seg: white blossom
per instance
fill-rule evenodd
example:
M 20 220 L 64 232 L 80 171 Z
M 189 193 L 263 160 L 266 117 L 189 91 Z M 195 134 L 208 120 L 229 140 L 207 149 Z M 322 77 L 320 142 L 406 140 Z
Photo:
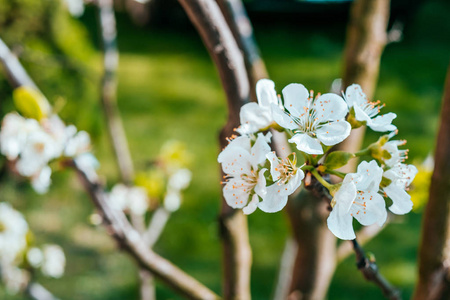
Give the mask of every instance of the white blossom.
M 340 96 L 330 93 L 319 95 L 314 98 L 302 84 L 290 84 L 283 89 L 284 105 L 285 110 L 281 109 L 277 105 L 272 105 L 274 119 L 280 126 L 293 131 L 294 135 L 289 140 L 290 143 L 295 143 L 298 150 L 302 151 L 309 154 L 323 154 L 322 144 L 329 146 L 335 145 L 341 142 L 350 135 L 351 125 L 345 119 L 348 109 L 346 103 Z
M 366 122 L 367 126 L 373 130 L 379 132 L 392 131 L 396 130 L 396 126 L 390 123 L 396 118 L 396 113 L 388 113 L 384 115 L 378 115 L 382 106 L 379 105 L 380 101 L 374 102 L 370 102 L 358 84 L 354 84 L 346 88 L 345 99 L 349 107 L 353 107 L 354 109 L 356 119 L 361 122 Z
M 128 187 L 123 184 L 118 184 L 114 186 L 109 194 L 109 201 L 111 206 L 117 210 L 128 211 L 134 214 L 141 215 L 145 214 L 148 208 L 148 201 L 147 194 L 145 189 L 140 187 Z
M 414 165 L 409 165 L 398 163 L 383 173 L 383 176 L 392 181 L 388 186 L 383 188 L 383 190 L 386 194 L 392 200 L 393 204 L 389 208 L 393 213 L 398 214 L 405 214 L 412 210 L 413 204 L 411 200 L 411 197 L 406 191 L 413 180 L 418 171 Z
M 354 239 L 355 235 L 352 224 L 353 218 L 357 219 L 361 224 L 367 226 L 376 223 L 381 227 L 387 219 L 387 213 L 383 197 L 378 193 L 383 171 L 373 159 L 371 162 L 362 161 L 357 168 L 357 173 L 350 173 L 345 176 L 342 185 L 333 198 L 334 206 L 327 220 L 328 226 L 331 232 L 339 238 L 347 240 Z
M 2 282 L 3 281 L 9 294 L 15 294 L 25 289 L 30 279 L 30 274 L 26 271 L 17 267 L 17 266 L 10 264 L 3 264 L 1 267 Z
M 60 278 L 64 273 L 65 266 L 66 260 L 64 253 L 61 247 L 57 245 L 45 245 L 43 248 L 43 260 L 41 268 L 42 273 L 46 276 L 56 278 Z
M 44 257 L 43 253 L 40 249 L 36 247 L 33 247 L 27 251 L 26 257 L 28 262 L 32 267 L 36 268 L 40 267 L 44 259 Z
M 13 209 L 10 204 L 1 201 L 0 206 L 0 260 L 3 262 L 11 262 L 15 260 L 19 254 L 25 249 L 27 244 L 26 237 L 28 230 L 28 225 L 21 213 Z
M 283 159 L 278 158 L 274 152 L 270 152 L 266 156 L 271 165 L 270 172 L 274 183 L 266 188 L 268 192 L 263 196 L 263 200 L 257 205 L 261 210 L 268 213 L 280 211 L 287 204 L 288 196 L 295 192 L 301 184 L 301 182 L 304 177 L 304 172 L 296 166 L 296 157 L 294 152 L 289 156 Z
M 259 200 L 258 196 L 263 197 L 266 192 L 266 180 L 264 174 L 267 169 L 262 168 L 261 164 L 265 162 L 266 158 L 266 154 L 270 152 L 270 148 L 266 141 L 266 137 L 260 133 L 256 139 L 253 146 L 251 146 L 251 138 L 246 136 L 239 137 L 232 141 L 220 154 L 217 161 L 222 164 L 222 168 L 227 180 L 223 189 L 224 197 L 228 205 L 234 208 L 244 208 L 244 214 L 251 214 L 257 207 Z
M 272 105 L 280 106 L 280 101 L 277 96 L 274 82 L 268 79 L 260 79 L 256 85 L 256 94 L 258 103 L 251 102 L 242 106 L 240 112 L 240 120 L 241 124 L 239 128 L 236 130 L 239 134 L 244 135 L 252 134 L 268 128 L 274 121 L 272 114 Z
M 51 174 L 52 172 L 50 167 L 48 166 L 44 166 L 39 172 L 32 175 L 31 178 L 31 184 L 34 190 L 39 194 L 45 194 L 48 190 L 51 183 Z
M 399 146 L 402 146 L 406 144 L 406 140 L 393 140 L 385 143 L 381 148 L 389 153 L 391 157 L 389 159 L 385 159 L 384 162 L 388 167 L 393 167 L 393 166 L 398 164 L 404 162 L 407 157 L 409 150 L 407 149 L 401 150 L 403 149 L 398 149 Z

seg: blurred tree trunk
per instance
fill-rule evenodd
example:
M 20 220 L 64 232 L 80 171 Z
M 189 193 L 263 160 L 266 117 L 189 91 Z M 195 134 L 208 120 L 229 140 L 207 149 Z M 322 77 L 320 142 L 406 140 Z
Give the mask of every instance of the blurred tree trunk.
M 429 199 L 424 216 L 422 226 L 422 234 L 419 255 L 419 279 L 413 299 L 416 300 L 446 300 L 450 299 L 450 158 L 449 160 L 450 151 L 450 65 L 449 67 L 444 92 L 441 114 L 441 121 L 437 141 L 435 153 L 435 164 L 430 189 Z
M 226 138 L 234 134 L 234 129 L 239 126 L 239 115 L 240 107 L 249 101 L 250 91 L 249 84 L 243 57 L 234 38 L 216 1 L 210 0 L 179 0 L 201 37 L 218 70 L 227 99 L 228 107 L 228 120 L 220 135 L 220 144 L 223 149 L 227 144 Z M 248 235 L 247 219 L 240 210 L 235 210 L 229 206 L 222 196 L 221 212 L 219 217 L 223 250 L 223 265 L 224 269 L 223 292 L 225 299 L 250 299 L 250 286 L 251 250 Z

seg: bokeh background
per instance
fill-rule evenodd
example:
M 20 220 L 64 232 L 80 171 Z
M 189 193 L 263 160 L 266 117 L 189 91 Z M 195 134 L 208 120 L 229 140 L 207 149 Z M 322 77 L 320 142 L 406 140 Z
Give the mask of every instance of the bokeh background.
M 192 155 L 193 182 L 184 195 L 182 207 L 171 218 L 155 250 L 217 292 L 221 289 L 221 253 L 217 220 L 220 201 L 219 167 L 215 160 L 219 151 L 217 136 L 226 119 L 225 99 L 216 70 L 203 44 L 176 1 L 155 0 L 142 18 L 128 14 L 123 0 L 117 2 L 118 45 L 120 53 L 118 100 L 136 169 L 141 170 L 149 160 L 158 155 L 162 144 L 167 140 L 174 139 L 184 142 Z M 61 118 L 92 134 L 95 154 L 101 161 L 100 173 L 111 186 L 119 180 L 118 172 L 108 140 L 99 98 L 101 67 L 101 56 L 96 8 L 88 5 L 80 17 L 71 17 L 61 0 L 0 0 L 0 36 L 18 56 L 37 84 L 53 104 L 58 103 Z M 53 173 L 53 184 L 48 195 L 36 195 L 25 181 L 7 176 L 1 176 L 0 189 L 1 201 L 8 201 L 24 213 L 34 233 L 37 243 L 58 243 L 64 248 L 67 258 L 66 274 L 60 279 L 48 279 L 37 275 L 39 281 L 61 299 L 138 299 L 138 277 L 135 265 L 127 255 L 117 251 L 115 243 L 102 228 L 91 225 L 89 221 L 93 206 L 74 175 L 67 170 Z M 450 36 L 450 3 L 446 1 L 393 1 L 391 25 L 397 21 L 403 24 L 403 39 L 386 47 L 382 57 L 379 82 L 374 97 L 386 103 L 385 112 L 392 111 L 398 114 L 395 124 L 399 127 L 399 138 L 408 140 L 409 162 L 420 165 L 433 150 L 445 74 L 449 62 Z M 320 5 L 295 1 L 246 1 L 258 43 L 269 72 L 279 91 L 288 83 L 298 82 L 315 91 L 328 92 L 333 80 L 342 76 L 342 60 L 349 1 L 309 1 Z M 420 204 L 425 201 L 429 173 L 423 171 L 416 178 L 414 195 L 417 208 L 410 214 L 398 217 L 366 246 L 366 250 L 374 253 L 382 273 L 393 283 L 401 288 L 405 299 L 410 297 L 417 275 L 416 264 L 421 216 Z M 258 211 L 249 217 L 250 240 L 253 249 L 252 292 L 254 299 L 271 299 L 280 258 L 289 229 L 284 213 L 266 214 Z M 328 299 L 382 299 L 381 292 L 373 285 L 364 281 L 354 264 L 354 257 L 350 257 L 339 265 L 329 291 Z M 2 115 L 12 110 L 11 89 L 3 74 L 0 74 L 0 110 Z M 158 299 L 179 299 L 179 295 L 157 282 Z M 20 295 L 10 295 L 0 286 L 0 299 L 27 299 Z M 378 137 L 368 130 L 366 145 Z

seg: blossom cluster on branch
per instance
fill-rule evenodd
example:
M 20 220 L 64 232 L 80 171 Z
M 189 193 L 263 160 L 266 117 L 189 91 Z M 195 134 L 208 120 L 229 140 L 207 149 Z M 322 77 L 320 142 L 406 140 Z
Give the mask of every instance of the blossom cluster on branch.
M 330 204 L 332 209 L 327 221 L 329 229 L 340 239 L 354 239 L 353 218 L 365 226 L 377 223 L 381 227 L 387 219 L 387 206 L 393 214 L 407 214 L 412 208 L 411 198 L 406 191 L 417 173 L 416 166 L 404 164 L 408 151 L 400 149 L 407 141 L 392 140 L 399 130 L 391 123 L 396 117 L 395 113 L 380 114 L 380 101 L 373 102 L 369 101 L 359 85 L 355 84 L 348 87 L 342 96 L 331 93 L 315 95 L 301 84 L 294 83 L 286 86 L 282 91 L 283 98 L 276 93 L 274 81 L 263 79 L 256 84 L 256 92 L 258 103 L 250 103 L 243 106 L 240 112 L 240 126 L 235 130 L 241 135 L 231 137 L 229 143 L 217 157 L 225 174 L 223 193 L 228 205 L 234 208 L 242 208 L 245 214 L 253 213 L 257 208 L 265 212 L 277 212 L 284 208 L 290 196 L 298 189 L 306 173 L 310 173 L 325 187 L 333 198 Z M 376 132 L 388 132 L 368 147 L 355 153 L 334 151 L 333 147 L 347 138 L 352 130 L 362 126 L 367 126 Z M 288 157 L 279 157 L 270 149 L 271 134 L 269 129 L 285 132 L 289 137 L 288 142 L 296 147 Z M 356 157 L 370 157 L 370 161 L 362 161 L 359 165 L 356 173 L 344 173 L 338 170 Z M 343 179 L 341 183 L 331 184 L 322 176 L 326 174 L 335 175 Z

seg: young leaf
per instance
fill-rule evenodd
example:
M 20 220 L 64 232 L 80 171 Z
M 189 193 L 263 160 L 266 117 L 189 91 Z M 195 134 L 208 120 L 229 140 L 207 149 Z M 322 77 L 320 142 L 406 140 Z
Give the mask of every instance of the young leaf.
M 350 159 L 355 157 L 355 155 L 351 153 L 343 151 L 335 151 L 330 153 L 329 153 L 326 158 L 324 165 L 329 169 L 336 169 L 341 167 L 347 164 Z

